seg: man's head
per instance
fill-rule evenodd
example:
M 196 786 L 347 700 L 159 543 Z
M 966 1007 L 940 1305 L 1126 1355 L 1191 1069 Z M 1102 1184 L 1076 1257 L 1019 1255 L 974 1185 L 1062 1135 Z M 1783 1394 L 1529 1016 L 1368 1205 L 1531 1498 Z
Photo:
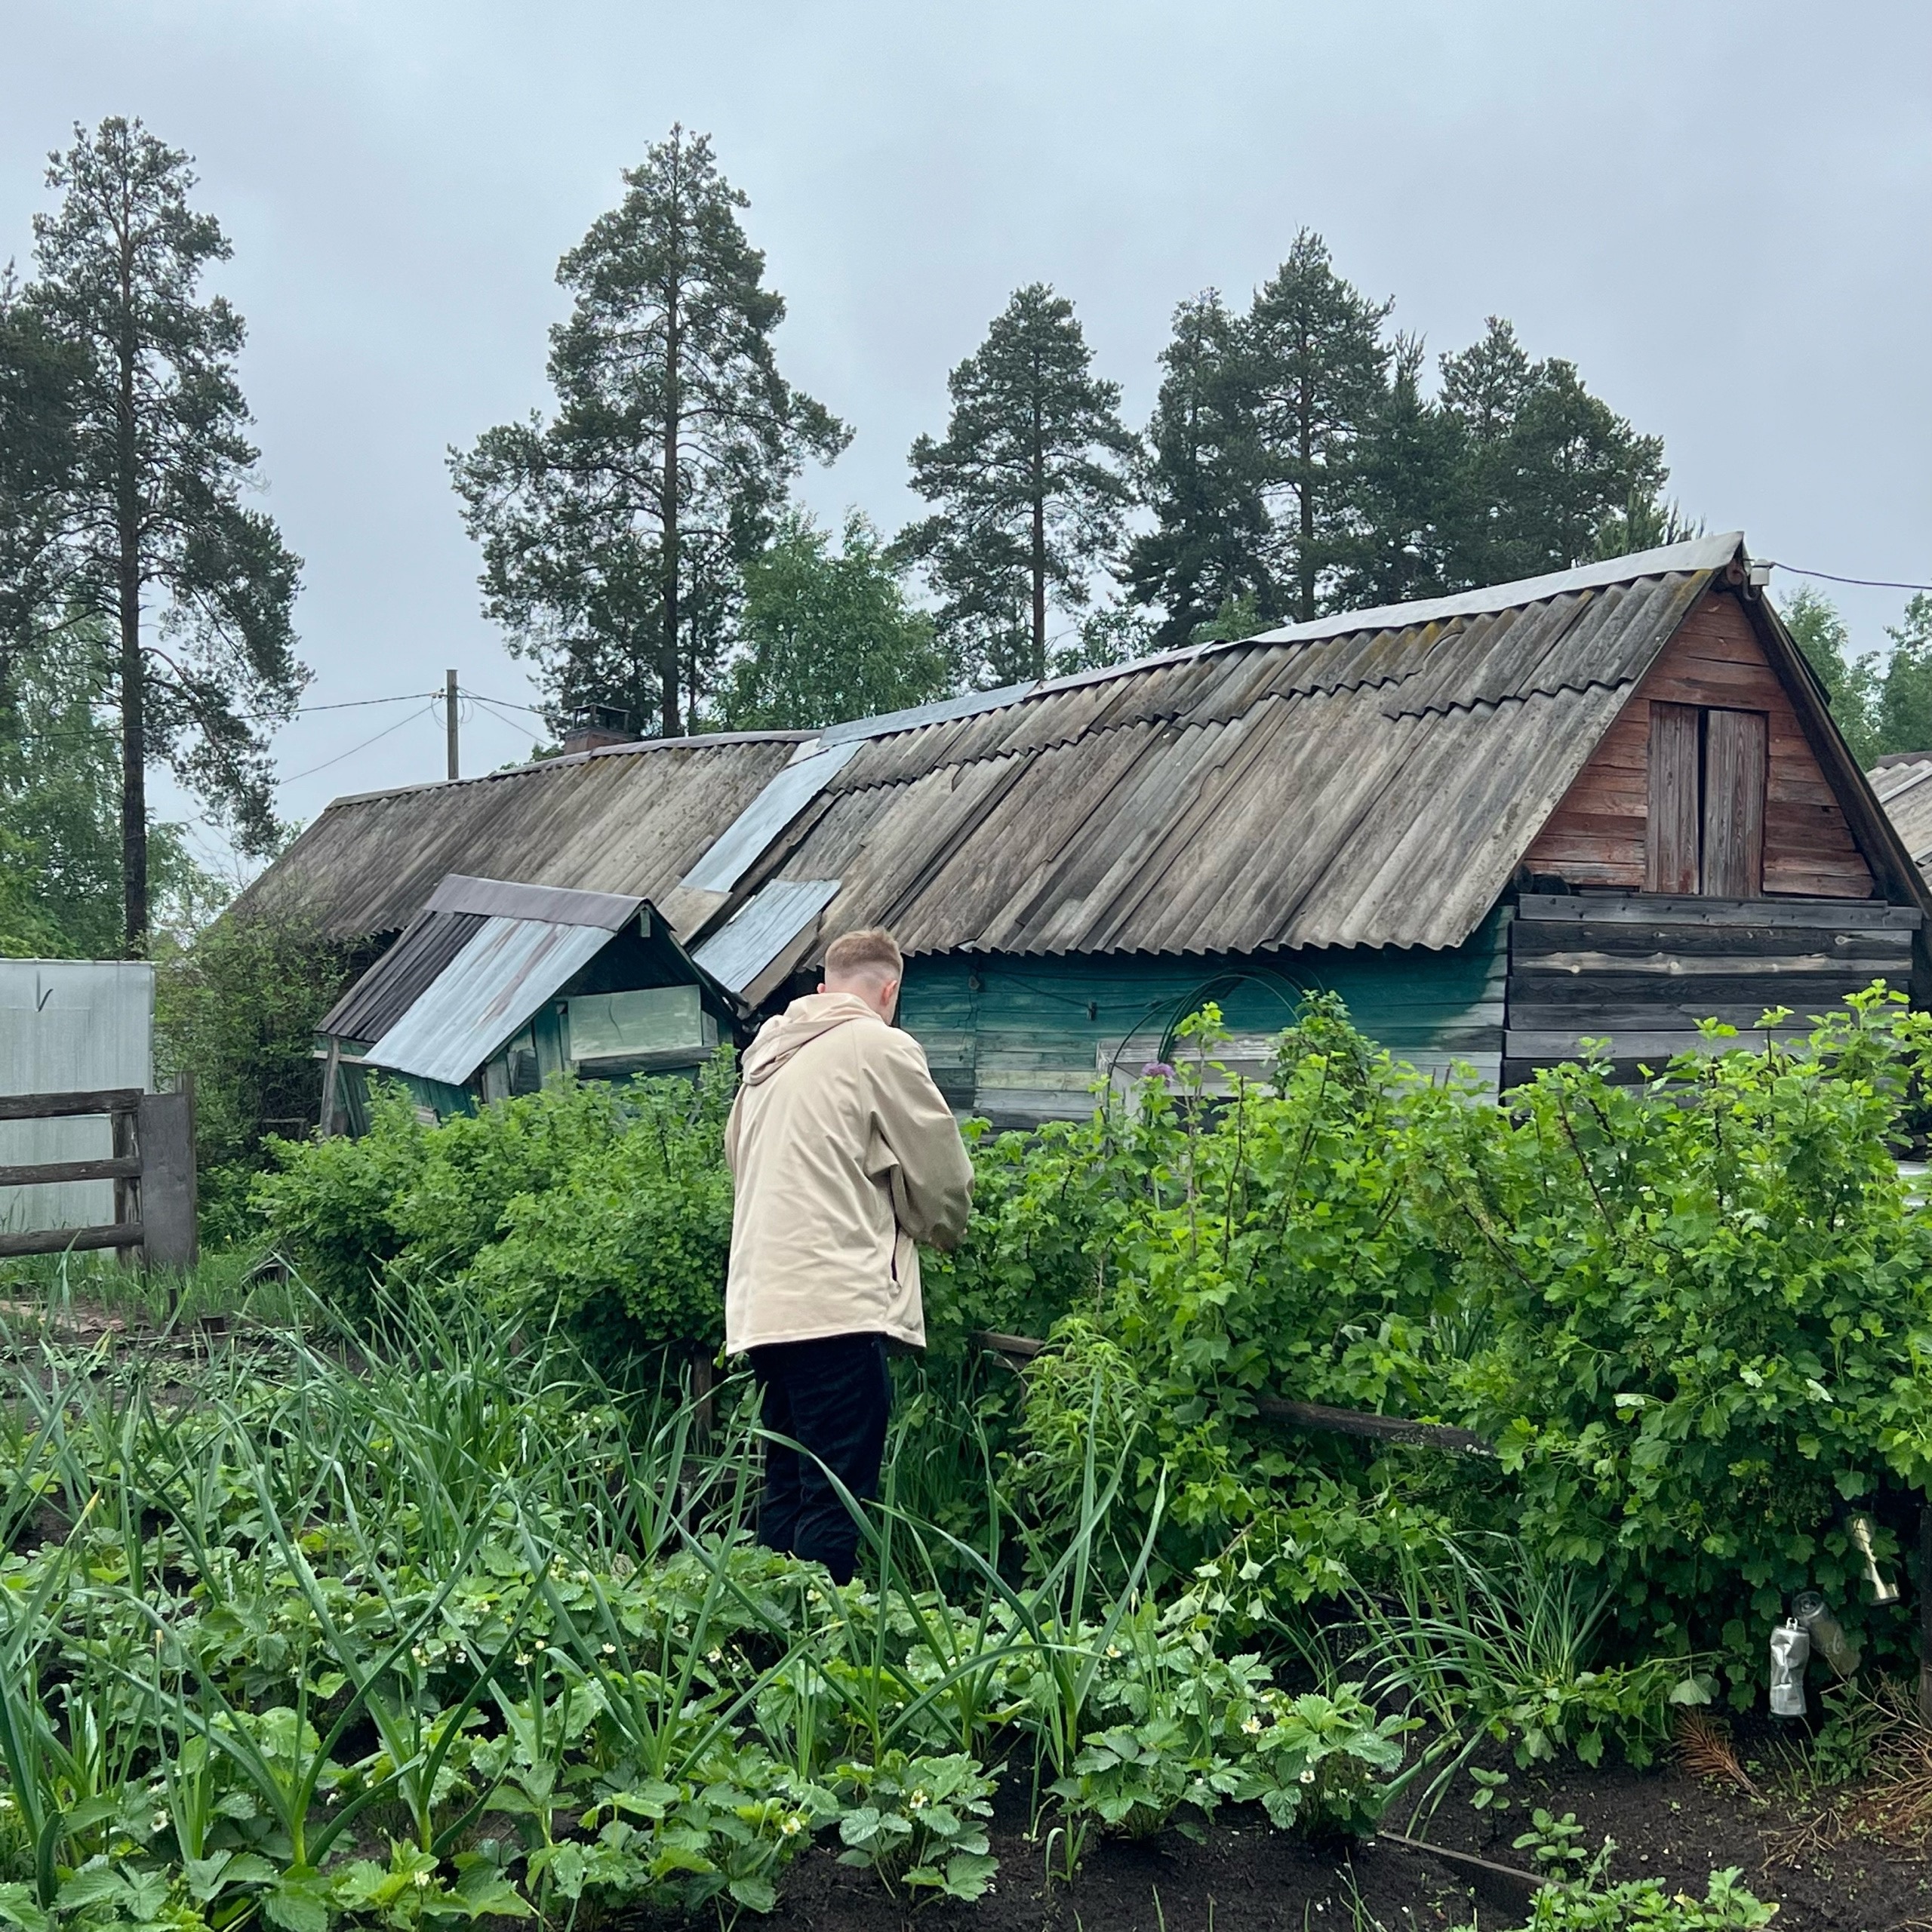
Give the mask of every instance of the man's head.
M 890 1024 L 894 1015 L 903 969 L 900 950 L 891 934 L 881 929 L 863 929 L 840 935 L 827 948 L 820 992 L 856 994 Z

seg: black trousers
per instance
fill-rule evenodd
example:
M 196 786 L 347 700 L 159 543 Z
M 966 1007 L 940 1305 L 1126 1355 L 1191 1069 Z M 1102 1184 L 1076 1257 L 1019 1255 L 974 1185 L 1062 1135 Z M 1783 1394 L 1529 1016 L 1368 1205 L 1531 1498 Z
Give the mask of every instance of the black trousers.
M 851 1580 L 860 1534 L 858 1524 L 826 1473 L 831 1471 L 854 1498 L 863 1502 L 875 1497 L 891 1404 L 891 1386 L 884 1337 L 876 1334 L 851 1334 L 755 1348 L 749 1352 L 765 1429 L 798 1441 L 807 1455 L 777 1442 L 767 1442 L 758 1540 L 769 1549 L 823 1563 L 838 1583 Z

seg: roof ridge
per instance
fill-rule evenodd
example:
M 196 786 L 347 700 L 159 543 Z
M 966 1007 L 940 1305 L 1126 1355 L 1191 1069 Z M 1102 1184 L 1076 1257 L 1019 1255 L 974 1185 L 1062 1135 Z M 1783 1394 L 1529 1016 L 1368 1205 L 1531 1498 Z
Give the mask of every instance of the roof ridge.
M 666 750 L 709 749 L 751 743 L 803 743 L 817 738 L 816 731 L 786 730 L 688 734 L 677 738 L 645 738 L 515 764 L 459 779 L 429 780 L 331 798 L 325 811 L 335 807 L 540 775 L 598 758 Z

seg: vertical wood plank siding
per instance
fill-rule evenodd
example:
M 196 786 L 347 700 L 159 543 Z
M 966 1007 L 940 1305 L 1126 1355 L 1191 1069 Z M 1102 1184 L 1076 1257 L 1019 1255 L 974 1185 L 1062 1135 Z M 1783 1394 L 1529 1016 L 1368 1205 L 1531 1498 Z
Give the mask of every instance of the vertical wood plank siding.
M 1702 712 L 1694 706 L 1653 700 L 1649 705 L 1648 776 L 1645 872 L 1645 889 L 1663 893 L 1694 894 L 1699 891 L 1700 819 Z
M 1767 718 L 1767 775 L 1764 798 L 1763 890 L 1771 894 L 1860 899 L 1875 895 L 1875 881 L 1781 683 L 1766 660 L 1746 614 L 1734 595 L 1712 592 L 1680 627 L 1524 855 L 1530 871 L 1561 877 L 1574 885 L 1653 889 L 1648 866 L 1651 705 L 1661 703 L 1761 712 Z
M 1509 912 L 1499 907 L 1463 946 L 1451 949 L 1314 948 L 1247 956 L 1097 955 L 929 955 L 908 959 L 900 1021 L 924 1046 L 937 1081 L 955 1109 L 985 1115 L 1001 1126 L 1086 1115 L 1095 1105 L 1094 1089 L 1111 1066 L 1137 1076 L 1173 1023 L 1211 997 L 1233 1035 L 1229 1063 L 1254 1071 L 1271 1038 L 1294 1022 L 1300 994 L 1322 989 L 1340 994 L 1362 1030 L 1420 1071 L 1437 1075 L 1456 1061 L 1470 1065 L 1493 1087 L 1500 1072 Z
M 1764 808 L 1767 782 L 1767 718 L 1763 712 L 1719 708 L 1706 712 L 1701 891 L 1724 897 L 1756 898 L 1762 893 L 1764 866 Z

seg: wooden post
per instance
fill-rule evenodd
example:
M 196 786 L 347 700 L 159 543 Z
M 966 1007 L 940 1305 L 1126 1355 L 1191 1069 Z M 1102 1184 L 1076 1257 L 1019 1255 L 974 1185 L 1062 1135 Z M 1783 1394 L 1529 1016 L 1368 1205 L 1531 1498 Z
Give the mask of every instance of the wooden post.
M 138 1159 L 138 1100 L 135 1107 L 118 1107 L 111 1114 L 112 1155 L 117 1160 Z M 141 1188 L 138 1174 L 116 1179 L 114 1183 L 114 1220 L 122 1225 L 139 1223 L 141 1218 Z M 125 1269 L 138 1266 L 141 1251 L 124 1246 L 115 1250 L 118 1263 Z
M 191 1091 L 143 1095 L 138 1115 L 142 1164 L 143 1247 L 146 1266 L 180 1270 L 193 1266 L 198 1253 L 193 1095 Z
M 331 1036 L 328 1044 L 323 1076 L 318 1138 L 325 1139 L 333 1137 L 341 1056 L 340 1041 Z
M 701 1347 L 694 1358 L 691 1389 L 694 1404 L 693 1447 L 699 1454 L 709 1451 L 714 1426 L 713 1361 L 710 1352 Z
M 449 780 L 454 781 L 460 777 L 458 698 L 457 672 L 454 669 L 447 669 L 445 689 L 447 749 L 447 774 Z
M 1932 1721 L 1932 1503 L 1921 1503 L 1919 1517 L 1918 1615 L 1921 1653 L 1918 1697 L 1918 1709 L 1921 1717 Z

